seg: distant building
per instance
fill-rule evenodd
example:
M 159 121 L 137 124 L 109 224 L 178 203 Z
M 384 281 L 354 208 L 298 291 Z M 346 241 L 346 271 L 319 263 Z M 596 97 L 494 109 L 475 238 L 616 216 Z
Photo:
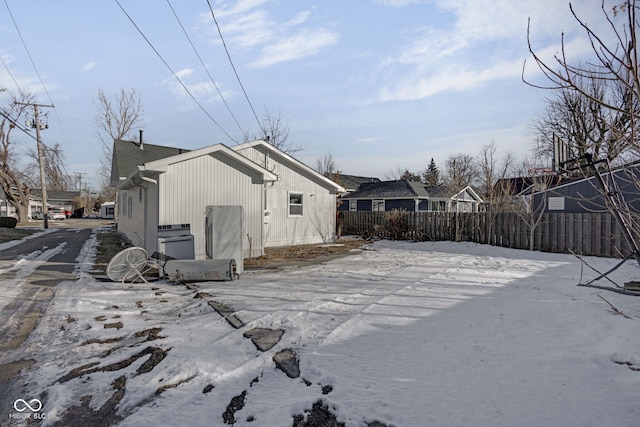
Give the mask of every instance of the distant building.
M 338 211 L 381 211 L 402 210 L 418 212 L 422 211 L 457 212 L 477 212 L 482 200 L 472 188 L 468 186 L 453 195 L 443 186 L 427 186 L 423 183 L 404 180 L 396 180 L 394 181 L 381 181 L 361 184 L 358 189 L 339 198 Z

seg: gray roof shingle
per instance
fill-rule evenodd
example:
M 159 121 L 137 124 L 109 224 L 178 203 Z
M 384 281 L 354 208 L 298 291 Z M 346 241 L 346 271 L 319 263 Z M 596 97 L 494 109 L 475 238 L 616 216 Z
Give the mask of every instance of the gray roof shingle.
M 145 143 L 141 146 L 138 142 L 119 140 L 114 140 L 114 144 L 110 182 L 111 186 L 117 186 L 121 177 L 127 177 L 138 166 L 147 163 L 191 151 L 192 150 L 178 148 L 154 145 Z
M 383 181 L 368 183 L 362 183 L 358 189 L 344 198 L 435 198 L 446 198 L 447 194 L 444 187 L 440 186 L 425 186 L 423 183 L 403 180 L 397 180 L 393 181 Z

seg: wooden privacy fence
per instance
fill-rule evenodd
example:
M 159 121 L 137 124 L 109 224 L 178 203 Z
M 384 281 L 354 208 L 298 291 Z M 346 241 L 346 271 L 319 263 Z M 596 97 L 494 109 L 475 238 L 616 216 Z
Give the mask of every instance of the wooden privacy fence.
M 629 255 L 630 249 L 620 228 L 610 213 L 556 213 L 544 214 L 538 225 L 530 232 L 529 222 L 514 213 L 491 214 L 487 213 L 458 213 L 394 211 L 384 212 L 364 212 L 350 211 L 340 213 L 338 221 L 343 235 L 348 234 L 380 238 L 431 241 L 466 241 L 518 249 L 530 249 L 530 241 L 533 240 L 533 250 L 568 253 L 572 251 L 576 254 L 611 257 L 620 257 Z

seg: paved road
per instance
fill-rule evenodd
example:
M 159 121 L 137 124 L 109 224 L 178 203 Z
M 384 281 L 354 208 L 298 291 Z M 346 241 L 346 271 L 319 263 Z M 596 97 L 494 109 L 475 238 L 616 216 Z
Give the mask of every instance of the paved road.
M 67 280 L 77 280 L 74 272 L 81 249 L 93 232 L 92 228 L 74 229 L 63 228 L 28 240 L 0 252 L 0 415 L 4 415 L 4 407 L 13 401 L 5 402 L 6 398 L 11 400 L 15 386 L 13 379 L 20 370 L 34 364 L 34 360 L 24 358 L 25 351 L 21 348 L 31 333 L 53 297 L 54 290 L 58 283 Z

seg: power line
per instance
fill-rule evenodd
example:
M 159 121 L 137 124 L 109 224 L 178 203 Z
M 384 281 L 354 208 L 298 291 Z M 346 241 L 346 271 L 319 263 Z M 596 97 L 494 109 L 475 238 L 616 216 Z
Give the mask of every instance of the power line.
M 241 81 L 231 57 L 225 41 L 222 35 L 221 30 L 214 13 L 213 9 L 209 0 L 207 0 L 208 5 L 214 22 L 226 53 L 232 68 L 239 84 L 241 88 L 257 122 L 260 129 L 265 132 L 259 119 L 256 113 L 245 89 Z
M 151 48 L 156 54 L 166 67 L 176 79 L 189 96 L 207 116 L 228 138 L 237 144 L 237 142 L 209 113 L 198 101 L 195 97 L 183 82 L 173 70 L 159 52 L 153 45 L 150 41 L 138 26 L 120 3 L 119 0 L 114 0 L 118 5 L 122 11 L 139 33 Z
M 14 25 L 28 57 L 43 88 L 51 104 L 54 105 L 53 100 L 37 68 L 29 50 L 16 22 L 7 2 L 7 0 L 3 0 L 8 11 Z M 58 111 L 54 109 L 54 113 L 56 114 L 56 118 L 62 129 L 62 133 L 65 140 L 67 140 L 66 132 L 64 130 Z M 22 91 L 17 82 L 9 70 L 3 59 L 2 61 L 9 74 L 13 80 L 17 88 L 20 93 L 27 93 Z
M 23 93 L 22 89 L 21 89 L 13 75 L 9 69 L 6 63 L 0 54 L 0 60 L 4 66 L 19 92 L 22 93 Z
M 7 0 L 3 0 L 15 27 L 24 48 L 37 75 L 40 82 L 52 105 L 54 104 L 52 99 L 37 68 L 23 37 L 15 20 L 7 2 Z
M 11 117 L 9 113 L 7 113 L 4 109 L 0 109 L 0 115 L 1 115 L 7 119 L 10 123 L 12 125 L 20 130 L 33 139 L 37 141 L 36 137 L 31 134 L 28 130 L 20 125 L 16 120 Z
M 223 95 L 209 72 L 208 68 L 205 64 L 185 29 L 182 23 L 170 2 L 170 0 L 167 0 L 167 3 L 172 11 L 182 30 L 199 60 L 203 68 L 207 74 L 210 80 L 214 86 L 220 98 L 226 107 L 235 122 L 243 135 L 244 136 L 244 132 L 241 126 L 233 113 L 230 108 Z

